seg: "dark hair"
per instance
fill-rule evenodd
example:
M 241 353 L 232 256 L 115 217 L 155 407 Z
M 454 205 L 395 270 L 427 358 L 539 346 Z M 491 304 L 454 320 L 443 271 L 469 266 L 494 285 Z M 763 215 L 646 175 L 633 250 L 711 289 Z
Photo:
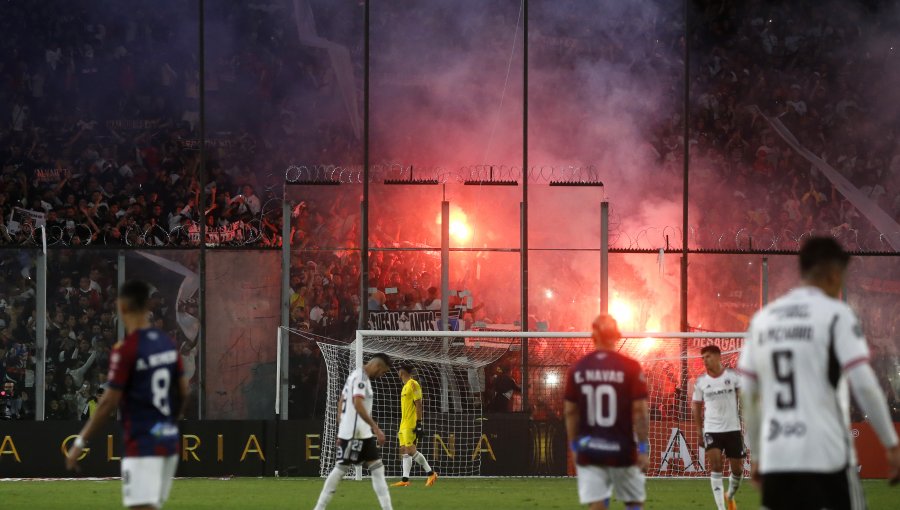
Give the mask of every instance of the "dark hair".
M 719 355 L 721 355 L 721 349 L 716 345 L 707 345 L 703 347 L 702 347 L 700 351 L 701 355 L 706 353 L 709 352 Z
M 805 242 L 801 248 L 799 254 L 799 261 L 801 276 L 805 276 L 809 275 L 814 271 L 820 268 L 831 265 L 835 265 L 841 269 L 846 268 L 849 262 L 850 257 L 836 240 L 830 237 L 812 237 Z
M 377 354 L 373 355 L 371 359 L 373 360 L 377 358 L 382 360 L 388 368 L 392 368 L 392 363 L 390 358 L 387 354 L 383 353 L 375 353 Z
M 139 280 L 131 280 L 124 283 L 119 289 L 118 298 L 124 300 L 127 304 L 128 311 L 142 311 L 147 309 L 150 293 L 150 288 L 147 283 Z
M 408 363 L 402 363 L 399 368 L 399 369 L 404 371 L 410 374 L 412 374 L 412 373 L 414 369 L 413 365 L 412 365 Z

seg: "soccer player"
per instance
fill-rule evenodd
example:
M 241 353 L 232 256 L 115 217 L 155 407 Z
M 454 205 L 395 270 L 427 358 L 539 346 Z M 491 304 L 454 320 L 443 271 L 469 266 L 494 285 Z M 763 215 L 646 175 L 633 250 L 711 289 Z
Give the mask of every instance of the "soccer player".
M 592 326 L 593 343 L 597 350 L 583 357 L 568 370 L 566 381 L 564 411 L 568 439 L 575 458 L 580 503 L 590 505 L 591 510 L 607 510 L 614 487 L 618 499 L 625 502 L 626 510 L 640 510 L 645 499 L 645 472 L 649 464 L 649 413 L 647 401 L 648 392 L 644 375 L 638 362 L 617 352 L 616 345 L 621 336 L 616 322 L 611 316 L 603 314 L 595 319 Z
M 397 372 L 403 384 L 400 401 L 401 413 L 401 420 L 398 432 L 398 437 L 402 459 L 402 480 L 391 485 L 395 487 L 405 487 L 410 485 L 409 478 L 413 460 L 420 465 L 427 474 L 426 486 L 431 487 L 438 477 L 437 473 L 433 470 L 422 453 L 417 451 L 416 443 L 421 431 L 420 421 L 422 416 L 422 391 L 418 382 L 412 376 L 413 367 L 408 364 L 403 364 Z
M 752 319 L 738 366 L 742 379 L 741 390 L 748 446 L 754 454 L 751 475 L 761 486 L 763 507 L 771 510 L 792 509 L 862 510 L 866 506 L 856 467 L 856 457 L 849 429 L 849 395 L 844 381 L 848 380 L 855 400 L 887 450 L 890 482 L 900 481 L 900 447 L 883 394 L 870 364 L 867 343 L 854 312 L 839 299 L 849 257 L 833 238 L 810 238 L 800 249 L 799 263 L 803 284 L 760 310 Z
M 121 464 L 124 506 L 138 510 L 161 508 L 168 498 L 178 463 L 179 429 L 177 423 L 183 416 L 188 399 L 188 381 L 183 375 L 182 363 L 176 343 L 161 330 L 150 327 L 148 306 L 150 287 L 142 281 L 128 281 L 120 288 L 117 301 L 119 315 L 125 326 L 126 337 L 114 346 L 111 354 L 107 389 L 101 397 L 96 410 L 75 439 L 66 459 L 67 468 L 76 471 L 78 461 L 90 439 L 118 409 L 122 412 L 124 452 Z
M 324 510 L 336 491 L 338 485 L 349 469 L 349 465 L 360 464 L 368 469 L 372 477 L 372 484 L 382 510 L 392 510 L 391 499 L 385 477 L 385 469 L 381 459 L 380 447 L 385 441 L 385 435 L 371 415 L 374 399 L 371 380 L 379 378 L 390 370 L 391 361 L 388 355 L 380 353 L 374 355 L 362 368 L 354 370 L 348 377 L 339 398 L 337 410 L 338 432 L 337 436 L 336 465 L 327 478 L 318 500 L 315 510 Z
M 740 376 L 735 372 L 724 367 L 721 362 L 721 349 L 714 345 L 706 345 L 700 351 L 707 372 L 698 377 L 694 386 L 692 410 L 693 418 L 698 427 L 699 444 L 705 447 L 709 465 L 713 495 L 718 510 L 733 510 L 737 509 L 733 498 L 741 483 L 743 471 L 742 463 L 745 456 L 738 405 Z M 723 494 L 723 456 L 729 460 L 731 475 L 727 494 Z

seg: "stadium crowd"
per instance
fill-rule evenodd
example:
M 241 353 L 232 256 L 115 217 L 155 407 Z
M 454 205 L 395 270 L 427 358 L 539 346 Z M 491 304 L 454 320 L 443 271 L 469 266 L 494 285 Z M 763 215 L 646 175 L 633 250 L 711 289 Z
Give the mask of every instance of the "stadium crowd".
M 880 115 L 883 92 L 889 90 L 893 74 L 885 71 L 898 56 L 887 40 L 875 42 L 879 34 L 897 21 L 886 15 L 882 20 L 866 19 L 859 4 L 839 3 L 827 11 L 812 3 L 738 2 L 711 2 L 696 15 L 699 20 L 691 45 L 693 52 L 691 83 L 692 102 L 691 135 L 695 181 L 699 190 L 728 200 L 703 201 L 705 231 L 726 233 L 743 228 L 757 240 L 755 246 L 763 247 L 776 236 L 796 240 L 804 232 L 830 233 L 840 238 L 849 249 L 885 249 L 871 223 L 807 160 L 790 147 L 759 113 L 779 119 L 805 148 L 829 164 L 893 219 L 900 221 L 900 146 L 896 143 L 897 129 Z M 677 130 L 666 132 L 658 149 L 666 160 L 681 162 L 677 149 L 681 136 Z M 875 18 L 875 8 L 867 16 Z
M 110 351 L 117 340 L 116 287 L 117 259 L 86 250 L 71 249 L 53 252 L 53 271 L 48 272 L 46 392 L 46 420 L 84 420 L 93 413 L 98 399 L 105 387 Z M 33 419 L 35 413 L 36 353 L 36 284 L 33 263 L 28 257 L 4 255 L 0 261 L 2 283 L 0 287 L 0 379 L 13 390 L 10 406 L 0 402 L 0 414 L 7 413 L 6 419 Z M 151 299 L 152 325 L 167 332 L 181 343 L 184 352 L 190 351 L 176 321 L 176 306 L 186 306 L 169 300 L 155 289 Z
M 197 18 L 189 2 L 167 2 L 132 13 L 127 3 L 110 1 L 100 10 L 85 0 L 48 0 L 40 3 L 8 2 L 0 19 L 0 28 L 14 36 L 0 39 L 0 244 L 37 244 L 32 224 L 44 220 L 50 240 L 68 245 L 105 244 L 197 246 L 200 221 L 206 221 L 208 245 L 280 246 L 282 170 L 294 161 L 335 162 L 359 147 L 353 135 L 332 112 L 341 111 L 337 81 L 327 56 L 299 43 L 279 12 L 236 0 L 224 2 L 208 16 L 210 36 L 225 42 L 206 47 L 206 168 L 200 168 L 200 70 L 196 56 Z M 798 4 L 724 0 L 693 12 L 691 107 L 692 184 L 703 199 L 703 233 L 752 235 L 758 248 L 774 237 L 797 237 L 812 230 L 833 232 L 852 250 L 881 247 L 871 224 L 771 128 L 758 112 L 779 118 L 808 149 L 829 163 L 895 219 L 900 219 L 900 154 L 895 133 L 869 120 L 879 108 L 869 90 L 878 89 L 890 75 L 880 73 L 876 54 L 853 60 L 841 58 L 841 49 L 861 43 L 864 36 L 835 17 Z M 78 418 L 102 385 L 110 344 L 115 338 L 113 264 L 90 263 L 74 252 L 52 277 L 49 325 L 53 385 L 46 399 L 52 416 Z M 329 201 L 308 200 L 296 208 L 292 219 L 291 326 L 330 338 L 349 339 L 356 326 L 359 307 L 359 254 L 351 250 L 321 251 L 325 247 L 354 247 L 360 235 L 351 217 L 359 205 L 346 197 Z M 34 346 L 33 281 L 17 269 L 26 265 L 9 256 L 3 266 L 0 302 L 0 343 L 3 378 L 16 384 L 21 417 L 33 414 L 33 358 Z M 402 256 L 378 251 L 370 257 L 369 310 L 390 311 L 440 310 L 440 261 L 426 252 Z M 577 36 L 540 34 L 534 54 L 575 61 L 619 57 L 614 44 L 595 44 Z M 667 76 L 676 100 L 680 84 L 678 49 L 684 42 L 676 25 L 662 41 L 643 44 L 646 77 Z M 679 118 L 659 118 L 646 134 L 663 167 L 679 173 L 684 150 Z M 297 399 L 314 398 L 312 388 L 324 388 L 324 372 L 314 341 L 295 346 Z M 497 308 L 495 296 L 480 296 L 463 320 L 514 324 L 520 317 Z M 157 303 L 154 312 L 167 330 L 174 328 L 171 304 Z M 398 239 L 373 227 L 372 247 L 392 246 Z M 883 375 L 897 367 L 896 350 L 883 352 Z M 360 42 L 344 41 L 358 63 Z M 209 204 L 205 212 L 197 208 L 203 185 Z M 325 15 L 319 21 L 325 29 L 336 20 Z M 531 330 L 546 317 L 529 317 Z M 553 323 L 553 329 L 583 326 Z M 716 238 L 699 239 L 713 248 Z

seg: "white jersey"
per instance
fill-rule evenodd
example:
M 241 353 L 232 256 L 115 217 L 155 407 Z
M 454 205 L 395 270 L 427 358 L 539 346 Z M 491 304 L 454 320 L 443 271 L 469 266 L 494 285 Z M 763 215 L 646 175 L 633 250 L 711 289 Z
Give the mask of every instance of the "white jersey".
M 738 392 L 740 377 L 737 373 L 727 368 L 717 377 L 713 377 L 707 373 L 698 377 L 694 385 L 693 402 L 702 402 L 704 406 L 704 414 L 703 433 L 714 433 L 740 431 L 741 427 L 740 418 L 738 410 Z
M 374 396 L 370 380 L 362 369 L 356 369 L 349 375 L 342 391 L 343 403 L 343 409 L 340 415 L 338 437 L 342 439 L 364 439 L 372 437 L 373 433 L 370 425 L 360 418 L 353 401 L 356 396 L 363 397 L 363 402 L 367 413 L 371 416 Z
M 792 291 L 760 310 L 753 318 L 737 368 L 744 375 L 757 381 L 760 402 L 761 426 L 757 456 L 761 473 L 794 472 L 835 472 L 855 463 L 855 452 L 849 430 L 849 393 L 841 373 L 856 365 L 868 361 L 869 350 L 855 314 L 845 303 L 830 297 L 816 287 L 802 287 Z

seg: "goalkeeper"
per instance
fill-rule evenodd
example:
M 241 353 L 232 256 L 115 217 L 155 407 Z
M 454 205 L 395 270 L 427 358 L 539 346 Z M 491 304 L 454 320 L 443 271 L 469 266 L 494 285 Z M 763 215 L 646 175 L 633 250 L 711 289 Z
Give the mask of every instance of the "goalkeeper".
M 420 420 L 422 416 L 422 391 L 418 382 L 412 378 L 413 366 L 404 363 L 398 370 L 398 374 L 403 384 L 400 400 L 401 418 L 398 434 L 400 449 L 402 456 L 402 480 L 393 484 L 392 487 L 405 487 L 410 485 L 409 478 L 413 460 L 419 464 L 427 474 L 426 486 L 432 486 L 438 477 L 437 473 L 432 469 L 422 453 L 417 451 L 416 444 L 417 439 L 421 432 Z

